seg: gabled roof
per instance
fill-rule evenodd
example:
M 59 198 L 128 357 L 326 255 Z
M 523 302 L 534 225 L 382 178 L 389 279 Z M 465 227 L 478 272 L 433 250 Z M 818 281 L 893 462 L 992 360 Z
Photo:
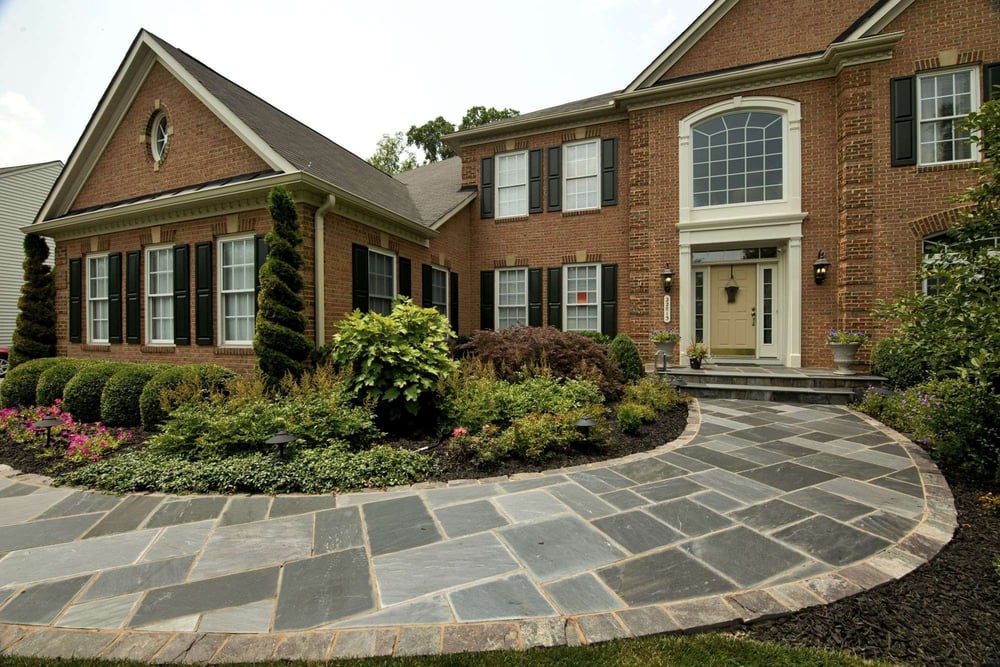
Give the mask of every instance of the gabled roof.
M 476 190 L 461 190 L 455 185 L 461 183 L 461 173 L 462 165 L 461 158 L 456 156 L 442 161 L 436 162 L 395 175 L 395 179 L 406 186 L 422 220 L 428 221 L 434 229 L 438 227 L 476 196 Z
M 145 30 L 140 30 L 71 155 L 64 171 L 39 215 L 39 222 L 65 215 L 152 66 L 157 62 L 164 66 L 228 127 L 266 162 L 274 173 L 303 173 L 330 184 L 333 190 L 356 199 L 364 206 L 410 223 L 431 228 L 439 219 L 424 217 L 422 212 L 432 207 L 416 205 L 412 188 L 380 171 L 349 151 L 233 82 L 186 53 Z M 450 187 L 455 200 L 461 184 L 460 173 L 449 184 L 442 181 L 455 176 L 451 171 L 435 171 L 438 180 L 427 177 L 421 179 L 442 193 Z

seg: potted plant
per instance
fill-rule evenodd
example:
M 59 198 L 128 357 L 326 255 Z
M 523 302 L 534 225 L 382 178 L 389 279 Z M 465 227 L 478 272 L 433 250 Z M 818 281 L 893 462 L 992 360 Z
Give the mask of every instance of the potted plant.
M 657 330 L 653 331 L 650 337 L 656 348 L 656 357 L 659 357 L 660 363 L 654 365 L 662 370 L 666 369 L 673 354 L 676 343 L 680 340 L 680 336 L 675 329 L 669 327 L 662 330 Z
M 841 330 L 834 329 L 829 332 L 827 341 L 833 353 L 833 359 L 837 367 L 836 374 L 850 375 L 854 373 L 851 367 L 855 360 L 858 349 L 866 342 L 868 337 L 866 333 L 861 331 Z
M 693 342 L 687 347 L 686 352 L 692 369 L 700 369 L 703 360 L 709 353 L 709 347 L 702 342 Z

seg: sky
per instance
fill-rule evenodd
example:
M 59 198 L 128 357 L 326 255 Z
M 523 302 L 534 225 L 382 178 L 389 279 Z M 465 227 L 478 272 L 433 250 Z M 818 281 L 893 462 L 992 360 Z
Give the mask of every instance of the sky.
M 517 109 L 522 113 L 624 88 L 709 5 L 711 0 L 502 0 L 498 3 L 427 0 L 268 0 L 0 0 L 0 167 L 56 160 L 66 161 L 140 28 L 146 29 L 363 158 L 371 157 L 382 134 L 406 130 L 441 115 L 457 125 L 468 108 L 475 105 Z

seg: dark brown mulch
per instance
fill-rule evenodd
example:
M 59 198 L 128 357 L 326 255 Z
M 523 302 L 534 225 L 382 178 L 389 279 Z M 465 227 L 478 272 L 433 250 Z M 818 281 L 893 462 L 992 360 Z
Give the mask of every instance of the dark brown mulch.
M 828 605 L 746 628 L 752 638 L 829 649 L 849 651 L 863 658 L 899 661 L 917 665 L 1000 665 L 1000 578 L 992 562 L 1000 553 L 1000 516 L 987 514 L 977 501 L 987 491 L 1000 492 L 1000 485 L 977 483 L 950 471 L 943 471 L 955 496 L 959 526 L 953 539 L 932 561 L 900 580 Z

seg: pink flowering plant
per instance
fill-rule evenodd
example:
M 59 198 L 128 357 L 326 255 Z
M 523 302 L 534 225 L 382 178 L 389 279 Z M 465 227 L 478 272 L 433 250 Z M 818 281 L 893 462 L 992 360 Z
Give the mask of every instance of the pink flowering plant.
M 30 449 L 43 448 L 46 440 L 46 428 L 34 426 L 37 422 L 51 417 L 59 420 L 60 424 L 51 427 L 50 433 L 54 451 L 43 452 L 44 456 L 59 456 L 73 462 L 80 463 L 101 460 L 105 454 L 131 442 L 133 435 L 130 431 L 119 428 L 109 428 L 100 422 L 88 423 L 76 421 L 70 412 L 63 410 L 60 398 L 51 406 L 40 406 L 24 408 L 7 408 L 0 411 L 0 428 L 12 441 Z

